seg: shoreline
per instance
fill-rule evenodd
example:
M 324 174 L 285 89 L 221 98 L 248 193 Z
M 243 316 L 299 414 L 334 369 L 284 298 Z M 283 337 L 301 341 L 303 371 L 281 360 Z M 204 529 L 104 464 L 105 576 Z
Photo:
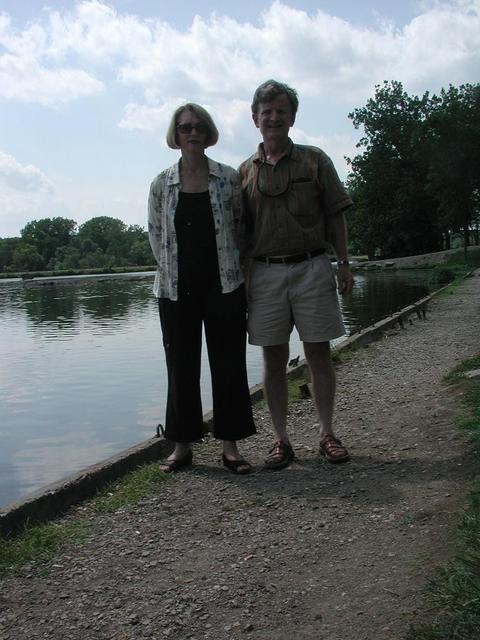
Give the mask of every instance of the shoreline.
M 64 270 L 57 272 L 52 271 L 38 272 L 18 272 L 14 274 L 0 273 L 0 283 L 10 281 L 41 282 L 71 279 L 92 278 L 104 276 L 141 275 L 155 275 L 156 267 L 151 265 L 145 266 L 113 267 L 107 270 L 97 269 L 88 269 L 84 270 L 78 269 Z M 426 254 L 421 254 L 388 259 L 380 259 L 370 261 L 351 256 L 351 267 L 357 270 L 376 268 L 392 269 L 415 268 L 433 268 L 438 264 L 444 263 L 450 256 L 463 253 L 463 248 L 457 248 Z M 470 245 L 467 250 L 478 250 L 477 245 Z M 336 259 L 332 255 L 331 259 L 334 264 Z
M 6 536 L 14 534 L 28 524 L 37 524 L 56 518 L 71 507 L 92 496 L 107 483 L 117 479 L 141 465 L 158 459 L 170 453 L 172 444 L 162 438 L 155 437 L 134 445 L 107 458 L 34 491 L 12 502 L 0 507 L 0 535 Z M 425 319 L 428 303 L 446 287 L 443 287 L 413 304 L 348 337 L 333 347 L 332 351 L 337 353 L 366 346 L 372 342 L 381 339 L 384 332 L 398 325 L 401 329 L 410 316 L 414 315 L 420 320 Z M 297 365 L 288 369 L 287 374 L 289 379 L 299 378 L 308 370 L 306 359 L 301 359 Z M 263 399 L 263 384 L 257 384 L 250 388 L 250 394 L 253 404 Z M 208 432 L 214 413 L 210 410 L 204 416 L 204 423 Z

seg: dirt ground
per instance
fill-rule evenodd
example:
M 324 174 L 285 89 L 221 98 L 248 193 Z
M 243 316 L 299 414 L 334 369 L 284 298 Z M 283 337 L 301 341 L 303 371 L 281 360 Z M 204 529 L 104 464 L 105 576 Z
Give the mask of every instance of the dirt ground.
M 289 427 L 297 461 L 281 472 L 266 472 L 260 466 L 272 440 L 268 412 L 261 406 L 255 409 L 258 434 L 242 445 L 242 451 L 256 466 L 254 474 L 237 478 L 221 467 L 219 443 L 209 440 L 195 450 L 193 470 L 178 475 L 141 503 L 109 515 L 91 515 L 92 533 L 78 546 L 72 546 L 47 565 L 23 568 L 19 575 L 9 577 L 0 584 L 0 639 L 130 640 L 136 638 L 291 640 L 402 640 L 411 624 L 425 620 L 424 585 L 453 553 L 451 537 L 476 467 L 473 455 L 453 422 L 460 405 L 459 393 L 441 382 L 443 376 L 460 361 L 479 352 L 480 345 L 480 275 L 478 271 L 453 295 L 435 300 L 428 308 L 426 320 L 415 319 L 367 348 L 356 351 L 337 366 L 336 432 L 351 449 L 352 462 L 336 466 L 319 459 L 316 417 L 310 399 L 291 405 Z

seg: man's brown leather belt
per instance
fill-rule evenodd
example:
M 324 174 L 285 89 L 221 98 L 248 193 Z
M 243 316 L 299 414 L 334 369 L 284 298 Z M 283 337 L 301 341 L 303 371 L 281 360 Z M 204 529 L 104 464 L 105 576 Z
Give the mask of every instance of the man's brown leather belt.
M 280 257 L 255 256 L 254 260 L 263 262 L 268 263 L 277 264 L 298 263 L 325 253 L 325 248 L 320 248 L 310 252 Z

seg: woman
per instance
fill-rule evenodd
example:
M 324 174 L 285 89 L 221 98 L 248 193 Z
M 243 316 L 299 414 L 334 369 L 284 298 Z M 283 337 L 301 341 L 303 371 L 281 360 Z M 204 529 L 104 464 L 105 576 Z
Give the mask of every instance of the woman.
M 199 105 L 189 103 L 175 110 L 167 134 L 168 147 L 182 151 L 180 161 L 157 176 L 151 185 L 149 199 L 149 239 L 158 267 L 155 279 L 154 292 L 158 300 L 168 374 L 168 392 L 165 437 L 175 443 L 174 452 L 159 467 L 165 472 L 177 471 L 192 464 L 191 443 L 203 438 L 203 415 L 200 393 L 200 366 L 203 323 L 205 332 L 212 382 L 214 421 L 214 437 L 223 440 L 223 464 L 234 473 L 250 473 L 251 465 L 240 456 L 236 442 L 255 433 L 245 363 L 246 335 L 246 317 L 244 281 L 239 258 L 241 198 L 237 171 L 206 157 L 205 149 L 218 141 L 218 131 L 208 112 Z

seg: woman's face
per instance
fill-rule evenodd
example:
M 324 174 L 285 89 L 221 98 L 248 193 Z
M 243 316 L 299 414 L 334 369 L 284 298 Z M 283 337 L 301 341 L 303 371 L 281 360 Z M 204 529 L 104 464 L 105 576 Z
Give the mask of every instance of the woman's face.
M 195 113 L 189 110 L 184 110 L 177 119 L 176 129 L 177 143 L 182 151 L 195 151 L 204 150 L 206 146 L 206 142 L 208 135 L 208 126 L 198 118 Z

